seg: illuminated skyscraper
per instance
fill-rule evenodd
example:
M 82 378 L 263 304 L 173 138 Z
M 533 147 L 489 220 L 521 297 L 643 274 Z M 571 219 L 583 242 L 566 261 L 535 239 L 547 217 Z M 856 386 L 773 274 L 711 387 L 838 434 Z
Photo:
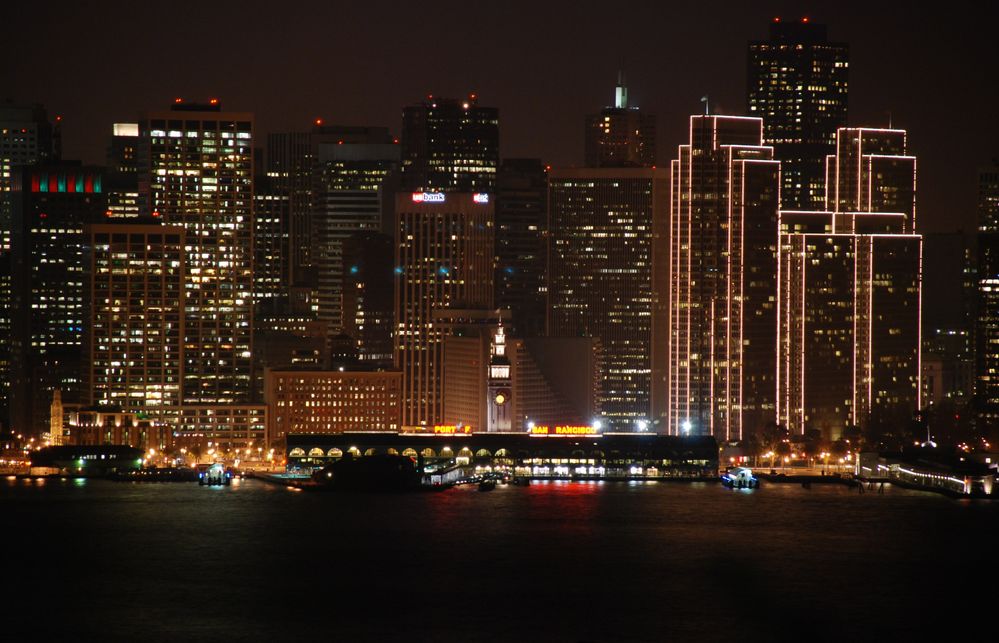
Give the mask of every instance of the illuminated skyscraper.
M 139 128 L 137 123 L 115 123 L 107 157 L 108 172 L 105 187 L 108 203 L 108 216 L 112 219 L 136 219 L 140 216 L 138 185 L 138 152 Z
M 102 221 L 106 215 L 106 199 L 103 190 L 103 175 L 101 169 L 65 162 L 22 167 L 14 171 L 12 258 L 12 285 L 13 299 L 12 334 L 3 340 L 11 345 L 11 424 L 16 431 L 39 436 L 49 428 L 49 409 L 54 389 L 61 389 L 64 403 L 78 402 L 80 392 L 81 348 L 84 332 L 85 225 Z
M 656 163 L 656 119 L 654 115 L 642 112 L 638 107 L 629 106 L 627 87 L 624 83 L 623 74 L 619 74 L 619 78 L 615 93 L 615 103 L 613 107 L 606 107 L 598 114 L 586 116 L 585 163 L 587 167 L 653 167 Z
M 979 403 L 979 413 L 986 428 L 993 431 L 999 423 L 999 163 L 991 167 L 981 169 L 978 174 L 978 227 L 977 258 L 978 272 L 977 276 L 976 381 L 975 393 Z
M 58 127 L 53 127 L 49 120 L 45 109 L 41 105 L 23 106 L 8 104 L 0 104 L 0 253 L 10 249 L 12 218 L 12 203 L 9 195 L 15 186 L 14 167 L 58 159 L 60 149 Z
M 430 426 L 440 421 L 443 415 L 442 377 L 443 373 L 444 341 L 450 330 L 439 316 L 451 309 L 491 310 L 493 305 L 494 253 L 494 209 L 487 194 L 416 192 L 398 195 L 396 206 L 395 364 L 403 373 L 403 426 Z
M 902 130 L 843 128 L 837 132 L 836 155 L 828 158 L 828 211 L 781 211 L 780 258 L 778 396 L 778 421 L 796 434 L 814 428 L 830 439 L 838 439 L 844 427 L 897 426 L 909 421 L 920 406 L 922 236 L 915 233 L 915 158 L 906 154 L 906 133 Z
M 45 110 L 41 105 L 21 106 L 6 103 L 0 105 L 0 337 L 10 337 L 13 331 L 12 320 L 14 302 L 12 289 L 12 260 L 10 253 L 13 219 L 12 192 L 15 188 L 15 167 L 59 159 L 59 139 L 58 126 L 54 127 L 49 121 Z M 8 417 L 11 377 L 9 369 L 11 356 L 11 341 L 0 341 L 0 423 L 7 421 Z
M 444 192 L 493 192 L 499 160 L 499 116 L 496 108 L 478 106 L 476 94 L 470 94 L 466 99 L 460 100 L 428 96 L 424 102 L 404 107 L 402 137 L 403 185 L 405 190 Z
M 290 284 L 291 254 L 289 199 L 287 192 L 275 188 L 274 182 L 270 177 L 257 175 L 254 188 L 254 230 L 253 235 L 254 269 L 253 277 L 254 287 L 254 307 L 258 315 L 264 311 L 273 312 L 280 302 L 286 301 Z
M 669 279 L 670 310 L 669 333 L 669 433 L 674 434 L 713 435 L 719 440 L 738 440 L 774 421 L 775 411 L 777 248 L 780 166 L 773 158 L 773 150 L 762 143 L 762 122 L 760 118 L 724 116 L 691 116 L 689 143 L 679 146 L 679 157 L 671 163 L 672 188 Z
M 84 315 L 86 321 L 83 342 L 84 403 L 91 405 L 116 407 L 126 411 L 144 412 L 155 408 L 180 406 L 183 362 L 185 275 L 185 227 L 119 222 L 86 226 L 85 233 L 87 240 Z
M 661 431 L 665 412 L 667 327 L 668 203 L 669 196 L 668 175 L 665 169 L 639 168 L 553 169 L 549 175 L 548 335 L 559 337 L 598 337 L 604 354 L 598 403 L 609 427 L 624 431 Z
M 828 41 L 826 26 L 812 23 L 806 18 L 796 22 L 776 19 L 770 24 L 770 40 L 749 43 L 748 54 L 747 97 L 749 115 L 764 118 L 764 143 L 773 146 L 775 155 L 782 163 L 782 207 L 795 210 L 824 208 L 824 158 L 832 153 L 837 129 L 847 124 L 848 98 L 848 45 Z
M 139 158 L 142 214 L 186 230 L 185 292 L 183 402 L 189 405 L 230 404 L 247 401 L 251 388 L 252 298 L 253 115 L 246 113 L 223 112 L 215 99 L 208 104 L 186 103 L 179 100 L 169 110 L 149 113 L 141 120 Z

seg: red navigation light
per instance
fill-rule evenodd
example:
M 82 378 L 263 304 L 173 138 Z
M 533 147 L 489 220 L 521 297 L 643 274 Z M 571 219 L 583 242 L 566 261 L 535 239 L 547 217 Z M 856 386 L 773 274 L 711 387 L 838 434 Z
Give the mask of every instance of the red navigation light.
M 778 16 L 776 17 L 774 17 L 773 22 L 777 23 L 781 22 L 781 18 Z
M 802 18 L 802 23 L 808 23 L 809 21 L 809 16 L 808 18 L 807 16 Z
M 338 145 L 340 145 L 344 144 L 344 141 L 343 140 L 339 140 L 338 143 Z
M 212 105 L 217 105 L 219 101 L 218 100 L 217 98 L 211 98 L 209 102 Z
M 315 121 L 315 125 L 317 126 L 321 126 L 323 122 L 322 118 L 316 118 Z
M 399 140 L 398 138 L 394 138 L 393 141 L 394 144 L 399 144 Z
M 182 102 L 182 98 L 178 97 L 174 99 L 174 103 L 177 104 L 183 103 Z
M 57 115 L 55 120 L 58 122 L 61 122 L 62 118 L 62 116 L 61 115 Z
M 160 213 L 157 211 L 153 211 L 152 214 L 153 217 L 160 217 Z

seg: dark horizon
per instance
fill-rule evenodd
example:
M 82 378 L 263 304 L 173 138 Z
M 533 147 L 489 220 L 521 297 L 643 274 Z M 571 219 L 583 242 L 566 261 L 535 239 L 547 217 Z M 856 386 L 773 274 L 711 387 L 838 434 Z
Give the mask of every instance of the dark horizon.
M 627 3 L 606 11 L 570 3 L 474 5 L 444 0 L 428 8 L 379 2 L 335 7 L 317 3 L 270 12 L 262 4 L 174 2 L 168 7 L 106 2 L 96 9 L 57 1 L 42 11 L 25 5 L 9 7 L 13 53 L 3 64 L 4 100 L 43 103 L 51 116 L 62 115 L 64 157 L 102 164 L 113 122 L 134 121 L 142 111 L 166 108 L 177 95 L 193 101 L 218 97 L 226 110 L 254 112 L 258 148 L 269 132 L 307 130 L 318 116 L 328 124 L 381 125 L 398 134 L 403 107 L 430 94 L 457 97 L 475 91 L 482 105 L 500 108 L 502 158 L 537 157 L 554 166 L 582 165 L 584 117 L 611 103 L 618 69 L 625 70 L 632 103 L 657 114 L 659 163 L 666 165 L 685 136 L 688 115 L 702 112 L 701 96 L 710 95 L 713 112 L 745 114 L 746 44 L 768 37 L 768 23 L 776 16 L 827 24 L 830 40 L 850 44 L 850 125 L 893 126 L 908 130 L 911 151 L 919 161 L 918 226 L 923 233 L 975 228 L 976 170 L 999 155 L 999 84 L 978 66 L 995 55 L 990 49 L 993 9 L 979 6 L 943 14 L 901 3 L 854 6 L 815 1 L 805 9 L 795 2 L 767 2 L 729 6 L 657 7 Z

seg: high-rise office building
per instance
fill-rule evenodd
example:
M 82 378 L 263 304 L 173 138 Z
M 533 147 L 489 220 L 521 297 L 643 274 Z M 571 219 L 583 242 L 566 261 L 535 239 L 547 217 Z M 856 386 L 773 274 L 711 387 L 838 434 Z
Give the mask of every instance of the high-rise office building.
M 185 227 L 142 223 L 111 223 L 86 226 L 85 233 L 87 239 L 84 312 L 85 328 L 83 348 L 84 403 L 138 412 L 163 406 L 180 406 L 181 398 L 185 297 Z
M 395 200 L 400 149 L 385 129 L 370 132 L 363 138 L 356 137 L 351 141 L 340 139 L 335 143 L 320 143 L 317 148 L 317 162 L 313 177 L 313 205 L 311 235 L 312 247 L 312 263 L 316 278 L 315 298 L 318 308 L 318 318 L 329 323 L 332 333 L 342 332 L 344 322 L 342 318 L 344 274 L 343 246 L 346 239 L 357 233 L 374 233 L 391 230 L 391 224 L 383 220 L 390 216 Z
M 442 382 L 444 342 L 448 332 L 446 323 L 439 318 L 440 313 L 453 309 L 490 310 L 493 304 L 494 254 L 494 210 L 488 194 L 479 193 L 412 192 L 398 195 L 396 206 L 395 366 L 403 372 L 403 426 L 430 426 L 440 421 L 443 413 L 443 397 Z
M 837 132 L 837 154 L 827 160 L 829 211 L 781 211 L 779 281 L 778 421 L 795 434 L 815 429 L 829 439 L 838 439 L 846 426 L 897 428 L 911 420 L 921 403 L 921 298 L 922 236 L 915 233 L 915 158 L 906 154 L 906 131 L 844 127 Z
M 978 176 L 977 294 L 976 303 L 976 380 L 975 393 L 979 407 L 979 415 L 984 428 L 993 432 L 999 423 L 999 163 L 990 167 L 979 169 Z
M 108 206 L 107 216 L 112 219 L 137 219 L 140 215 L 138 185 L 138 152 L 139 128 L 137 123 L 115 123 L 107 155 L 107 163 L 108 169 L 104 187 L 107 194 Z
M 615 92 L 615 102 L 613 107 L 605 107 L 599 114 L 589 115 L 586 119 L 585 146 L 585 163 L 587 167 L 652 167 L 656 165 L 656 120 L 655 116 L 629 104 L 627 87 L 622 74 L 620 74 Z
M 523 337 L 531 337 L 543 335 L 545 328 L 547 245 L 546 241 L 548 173 L 539 159 L 505 159 L 498 170 L 495 198 L 496 220 L 496 254 L 495 303 L 498 308 L 510 310 L 512 315 L 511 325 L 516 335 Z
M 423 102 L 404 107 L 402 135 L 403 188 L 407 190 L 437 192 L 490 192 L 494 190 L 499 157 L 499 117 L 497 108 L 479 106 L 476 94 L 471 94 L 462 100 L 429 96 Z
M 13 219 L 13 191 L 15 187 L 15 167 L 59 159 L 59 129 L 51 124 L 43 107 L 39 105 L 23 106 L 5 103 L 0 105 L 0 337 L 11 337 L 13 307 L 11 242 Z M 0 341 L 0 425 L 8 421 L 11 379 L 10 364 L 11 356 L 11 341 Z
M 777 248 L 780 166 L 773 158 L 773 149 L 762 144 L 763 122 L 757 117 L 691 116 L 689 142 L 679 147 L 679 157 L 671 163 L 672 188 L 669 279 L 670 312 L 669 333 L 669 430 L 671 434 L 713 435 L 719 440 L 737 440 L 775 420 L 775 411 Z
M 141 207 L 143 215 L 186 230 L 183 396 L 184 405 L 232 404 L 248 400 L 251 389 L 252 315 L 253 147 L 253 115 L 248 113 L 223 112 L 216 99 L 205 105 L 178 101 L 168 110 L 148 113 L 141 121 L 139 154 Z
M 592 168 L 583 169 L 554 169 L 549 173 L 548 334 L 557 337 L 598 337 L 603 351 L 599 405 L 608 426 L 624 431 L 662 431 L 665 411 L 667 339 L 667 292 L 669 195 L 668 172 L 664 169 L 640 168 Z
M 373 232 L 361 232 L 348 237 L 343 243 L 343 266 L 344 282 L 342 302 L 343 333 L 354 341 L 357 351 L 357 358 L 361 363 L 391 364 L 393 356 L 395 257 L 394 236 Z
M 400 153 L 398 142 L 385 127 L 326 125 L 318 119 L 309 132 L 277 133 L 268 136 L 267 177 L 271 195 L 284 201 L 289 249 L 287 273 L 288 284 L 309 289 L 310 307 L 315 314 L 329 324 L 331 335 L 340 332 L 342 266 L 341 248 L 343 239 L 357 231 L 390 231 Z
M 254 263 L 254 305 L 257 312 L 273 312 L 280 302 L 287 300 L 290 283 L 291 247 L 289 205 L 289 195 L 275 188 L 270 177 L 257 175 L 254 189 L 254 226 L 253 241 Z
M 312 173 L 315 165 L 314 132 L 270 133 L 267 140 L 266 173 L 268 180 L 268 191 L 286 202 L 286 214 L 289 239 L 288 279 L 290 284 L 308 284 L 310 280 L 311 255 L 310 228 L 312 205 Z M 316 128 L 321 127 L 321 120 L 317 120 Z
M 103 175 L 101 169 L 65 162 L 21 167 L 14 172 L 12 243 L 12 332 L 9 338 L 11 349 L 11 426 L 19 432 L 39 436 L 49 428 L 49 411 L 53 390 L 61 389 L 63 402 L 75 403 L 80 393 L 81 347 L 84 331 L 85 225 L 102 221 L 106 215 L 106 199 L 103 190 Z
M 747 107 L 749 115 L 763 118 L 765 143 L 774 147 L 775 158 L 782 161 L 782 208 L 794 210 L 824 210 L 824 158 L 832 153 L 837 129 L 847 125 L 849 52 L 847 44 L 828 41 L 826 26 L 810 22 L 807 18 L 796 21 L 785 21 L 777 18 L 771 23 L 769 40 L 750 43 L 748 48 Z
M 14 167 L 59 159 L 59 130 L 50 123 L 45 109 L 40 105 L 23 106 L 5 103 L 0 105 L 0 252 L 9 250 L 11 241 L 12 209 L 11 193 L 15 186 Z

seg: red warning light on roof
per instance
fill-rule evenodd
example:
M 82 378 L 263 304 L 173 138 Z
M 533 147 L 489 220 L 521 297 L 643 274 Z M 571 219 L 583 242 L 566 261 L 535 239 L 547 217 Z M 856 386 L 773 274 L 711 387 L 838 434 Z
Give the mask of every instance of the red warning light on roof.
M 182 103 L 182 98 L 180 98 L 178 97 L 174 99 L 174 102 L 177 104 Z
M 321 118 L 316 118 L 315 121 L 315 125 L 317 126 L 321 126 L 323 122 L 323 119 Z
M 209 101 L 211 105 L 217 105 L 219 101 L 218 100 L 217 98 L 211 98 L 210 101 Z
M 808 18 L 807 16 L 802 18 L 802 23 L 808 23 L 809 21 L 809 16 Z

